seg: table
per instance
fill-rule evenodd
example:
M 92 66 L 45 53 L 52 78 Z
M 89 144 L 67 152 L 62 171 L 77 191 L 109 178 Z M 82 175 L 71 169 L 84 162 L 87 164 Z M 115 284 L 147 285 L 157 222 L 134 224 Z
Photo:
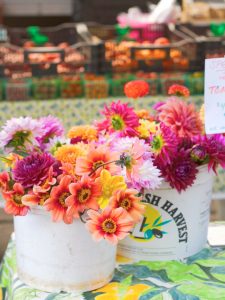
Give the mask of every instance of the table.
M 27 286 L 20 281 L 17 275 L 16 266 L 16 254 L 14 236 L 13 235 L 6 251 L 3 262 L 0 268 L 0 300 L 96 300 L 196 300 L 225 300 L 225 246 L 215 247 L 208 247 L 204 249 L 196 255 L 189 258 L 186 263 L 178 261 L 160 262 L 145 262 L 147 261 L 132 262 L 119 256 L 114 278 L 108 285 L 95 291 L 83 293 L 82 295 L 63 293 L 58 294 L 39 291 Z

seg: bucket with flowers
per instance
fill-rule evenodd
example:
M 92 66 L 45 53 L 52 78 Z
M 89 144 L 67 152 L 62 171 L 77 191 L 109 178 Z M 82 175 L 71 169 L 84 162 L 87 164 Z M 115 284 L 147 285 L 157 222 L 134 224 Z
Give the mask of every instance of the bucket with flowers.
M 97 123 L 98 130 L 110 140 L 111 148 L 123 157 L 125 168 L 121 168 L 121 174 L 124 178 L 128 187 L 137 189 L 143 196 L 142 202 L 145 206 L 145 213 L 130 235 L 118 244 L 118 253 L 123 256 L 134 259 L 155 260 L 185 259 L 201 250 L 206 244 L 212 188 L 212 174 L 216 172 L 218 166 L 225 167 L 225 139 L 222 134 L 206 135 L 204 131 L 203 109 L 199 113 L 193 105 L 188 103 L 189 90 L 185 86 L 173 85 L 169 90 L 169 97 L 166 101 L 157 103 L 151 112 L 146 110 L 136 111 L 121 102 L 113 103 L 102 112 L 106 119 Z M 125 94 L 136 99 L 137 95 L 142 96 L 144 92 L 139 90 L 146 85 L 135 82 L 125 85 Z
M 0 157 L 7 167 L 0 175 L 0 187 L 5 204 L 5 212 L 14 215 L 18 276 L 21 280 L 32 287 L 51 292 L 67 291 L 80 292 L 96 289 L 109 282 L 113 275 L 115 265 L 116 247 L 117 242 L 128 235 L 135 223 L 139 222 L 143 212 L 143 205 L 137 191 L 128 187 L 120 171 L 124 162 L 110 146 L 108 140 L 99 137 L 97 129 L 93 126 L 83 126 L 73 127 L 68 134 L 68 138 L 63 138 L 64 130 L 58 119 L 50 116 L 37 119 L 26 117 L 14 118 L 6 122 L 0 133 L 0 145 L 6 155 Z M 129 201 L 129 209 L 125 209 Z

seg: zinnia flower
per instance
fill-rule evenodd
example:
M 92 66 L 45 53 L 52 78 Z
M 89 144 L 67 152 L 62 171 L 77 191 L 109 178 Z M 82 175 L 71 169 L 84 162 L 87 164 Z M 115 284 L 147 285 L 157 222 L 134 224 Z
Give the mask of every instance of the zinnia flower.
M 8 190 L 9 186 L 10 178 L 9 173 L 5 171 L 4 171 L 0 173 L 0 191 L 4 191 Z
M 47 178 L 39 185 L 34 185 L 33 189 L 34 193 L 38 194 L 39 193 L 45 193 L 50 190 L 52 186 L 56 183 L 56 178 L 54 178 L 54 174 L 53 167 L 52 165 L 49 169 Z
M 176 84 L 174 84 L 170 86 L 168 91 L 168 95 L 181 96 L 185 97 L 189 97 L 190 96 L 190 92 L 188 88 L 182 85 Z
M 101 187 L 101 194 L 99 198 L 98 199 L 98 203 L 101 209 L 105 208 L 109 203 L 111 197 L 116 190 L 125 190 L 127 187 L 123 176 L 111 176 L 110 172 L 106 170 L 102 170 L 102 171 L 99 178 L 97 180 L 96 178 L 96 183 L 100 185 Z
M 44 129 L 40 127 L 40 122 L 36 120 L 29 117 L 21 117 L 19 118 L 11 118 L 13 119 L 7 121 L 5 125 L 3 127 L 1 132 L 0 133 L 0 148 L 5 148 L 5 150 L 10 151 L 8 152 L 13 151 L 19 150 L 24 146 L 28 151 L 33 150 L 33 147 L 39 145 L 37 139 L 37 138 L 45 133 Z
M 170 164 L 166 165 L 161 168 L 162 176 L 166 179 L 164 180 L 168 181 L 171 187 L 177 189 L 178 192 L 185 190 L 195 182 L 196 176 L 197 172 L 198 172 L 196 164 L 191 160 L 189 151 L 179 150 L 181 151 L 177 152 L 171 160 Z
M 222 168 L 225 168 L 225 137 L 221 134 L 213 134 L 215 135 L 204 136 L 200 136 L 194 139 L 196 145 L 200 146 L 205 150 L 207 157 L 206 163 L 207 161 L 208 163 L 208 169 L 210 170 L 212 169 L 216 174 L 216 169 L 219 164 Z
M 46 144 L 49 143 L 50 139 L 54 138 L 55 137 L 60 137 L 64 134 L 64 130 L 63 126 L 58 118 L 57 118 L 50 115 L 46 117 L 44 117 L 39 119 L 39 121 L 43 130 L 43 136 L 42 134 L 39 138 L 38 136 L 38 140 L 42 149 L 44 150 L 46 148 Z
M 156 133 L 152 135 L 150 142 L 152 152 L 154 153 L 156 160 L 161 160 L 161 162 L 166 164 L 170 162 L 170 157 L 174 155 L 177 150 L 178 142 L 178 140 L 175 135 L 170 129 L 170 128 L 166 126 L 162 123 L 160 123 L 160 125 Z
M 101 213 L 92 210 L 88 211 L 89 218 L 91 219 L 87 221 L 86 226 L 92 235 L 92 236 L 95 241 L 99 241 L 103 239 L 103 238 L 107 240 L 114 245 L 118 243 L 119 240 L 121 240 L 127 236 L 131 230 L 134 224 L 132 220 L 126 210 L 121 207 L 115 209 L 107 208 Z
M 35 185 L 41 185 L 45 181 L 49 174 L 49 170 L 51 166 L 53 166 L 55 160 L 50 154 L 46 153 L 34 153 L 16 162 L 15 166 L 12 171 L 13 177 L 14 180 L 19 183 L 25 188 L 33 187 Z
M 97 129 L 93 126 L 85 125 L 81 125 L 79 126 L 75 126 L 70 129 L 68 133 L 68 138 L 71 139 L 71 144 L 75 144 L 82 141 L 82 142 L 86 143 L 97 140 L 97 133 L 98 135 Z
M 130 98 L 136 99 L 147 95 L 148 93 L 149 95 L 149 85 L 146 81 L 142 80 L 134 80 L 125 84 L 124 88 L 124 92 L 127 97 Z
M 21 184 L 17 183 L 16 182 L 13 186 L 13 190 L 11 191 L 2 192 L 2 195 L 5 200 L 6 200 L 5 207 L 5 209 L 4 207 L 6 213 L 11 214 L 15 216 L 25 216 L 27 213 L 29 209 L 29 207 L 24 205 L 22 202 L 22 198 L 25 192 L 24 193 L 24 189 Z
M 158 116 L 160 121 L 170 128 L 178 137 L 192 137 L 201 133 L 203 127 L 199 115 L 195 109 L 194 105 L 185 103 L 177 99 L 169 100 L 158 108 L 159 115 Z
M 117 102 L 112 102 L 111 106 L 109 107 L 105 106 L 104 110 L 102 113 L 106 118 L 105 120 L 96 124 L 99 131 L 103 131 L 105 130 L 109 132 L 110 133 L 116 132 L 121 136 L 133 136 L 137 135 L 137 133 L 135 129 L 139 125 L 138 121 L 138 117 L 134 111 L 132 107 L 131 109 L 126 102 L 126 104 L 124 104 L 119 101 Z
M 48 200 L 50 197 L 50 191 L 43 193 L 37 193 L 31 192 L 23 196 L 21 200 L 23 204 L 29 207 L 30 207 L 34 206 L 39 205 L 43 206 L 47 199 Z
M 120 207 L 121 207 L 126 210 L 135 223 L 136 223 L 140 220 L 143 215 L 145 208 L 145 207 L 141 202 L 141 198 L 137 197 L 138 191 L 134 189 L 128 189 L 124 190 L 118 190 L 114 192 L 110 200 L 110 207 L 113 209 Z
M 82 144 L 70 145 L 64 145 L 58 148 L 55 153 L 54 155 L 56 159 L 63 163 L 69 163 L 75 165 L 76 163 L 77 158 L 81 156 L 85 156 L 87 152 L 87 148 L 85 147 L 83 143 Z
M 100 185 L 96 183 L 89 177 L 83 176 L 81 180 L 75 183 L 71 183 L 69 186 L 69 190 L 71 194 L 72 195 L 68 197 L 66 201 L 66 205 L 68 206 L 67 215 L 71 215 L 70 216 L 75 218 L 79 218 L 79 213 L 83 213 L 85 209 L 91 209 L 96 210 L 100 209 L 98 204 L 97 199 L 101 194 L 101 187 Z
M 68 207 L 66 204 L 67 199 L 71 194 L 69 190 L 69 185 L 71 182 L 71 177 L 69 176 L 64 176 L 61 180 L 58 186 L 53 187 L 50 194 L 50 198 L 45 201 L 44 206 L 46 210 L 51 212 L 52 216 L 52 220 L 55 222 L 62 221 L 62 220 L 67 224 L 68 224 L 72 223 L 73 219 L 71 216 L 67 215 L 67 211 Z
M 75 169 L 75 173 L 80 176 L 86 175 L 90 175 L 92 172 L 92 177 L 98 177 L 103 169 L 108 170 L 111 174 L 115 174 L 118 168 L 115 164 L 116 163 L 110 163 L 111 161 L 115 161 L 118 159 L 118 155 L 114 152 L 110 151 L 109 148 L 103 145 L 98 147 L 99 148 L 91 147 L 89 151 L 85 157 L 78 157 L 77 160 Z M 106 164 L 104 166 L 100 167 L 102 164 Z

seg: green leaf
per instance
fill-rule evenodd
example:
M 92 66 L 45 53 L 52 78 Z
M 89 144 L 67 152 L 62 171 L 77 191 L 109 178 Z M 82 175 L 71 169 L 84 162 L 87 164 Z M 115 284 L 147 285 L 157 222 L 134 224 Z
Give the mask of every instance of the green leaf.
M 157 227 L 162 226 L 171 222 L 173 220 L 167 220 L 165 221 L 160 223 L 154 226 Z
M 130 275 L 127 277 L 120 283 L 118 291 L 120 299 L 122 300 L 126 294 L 130 285 L 131 285 L 132 279 L 132 275 Z

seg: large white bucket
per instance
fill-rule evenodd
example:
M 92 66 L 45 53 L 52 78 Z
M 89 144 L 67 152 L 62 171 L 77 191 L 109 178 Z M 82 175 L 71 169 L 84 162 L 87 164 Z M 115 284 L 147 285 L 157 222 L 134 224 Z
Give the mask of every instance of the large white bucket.
M 208 173 L 206 165 L 198 169 L 200 170 L 193 186 L 187 189 L 186 191 L 179 194 L 175 189 L 171 189 L 169 185 L 165 183 L 158 189 L 154 191 L 149 190 L 145 191 L 144 199 L 143 200 L 146 204 L 145 216 L 142 219 L 135 227 L 132 233 L 125 239 L 119 243 L 118 254 L 136 260 L 175 260 L 184 259 L 199 252 L 206 244 L 210 210 L 210 206 L 212 191 L 212 173 Z
M 75 220 L 74 224 L 55 223 L 51 221 L 50 214 L 41 208 L 35 208 L 24 217 L 15 217 L 14 221 L 16 241 L 17 265 L 19 278 L 25 283 L 35 288 L 51 292 L 58 292 L 62 291 L 71 292 L 82 292 L 96 289 L 106 284 L 112 279 L 115 266 L 116 246 L 113 246 L 106 241 L 97 242 L 93 241 L 90 233 L 86 230 L 84 224 L 79 220 Z

